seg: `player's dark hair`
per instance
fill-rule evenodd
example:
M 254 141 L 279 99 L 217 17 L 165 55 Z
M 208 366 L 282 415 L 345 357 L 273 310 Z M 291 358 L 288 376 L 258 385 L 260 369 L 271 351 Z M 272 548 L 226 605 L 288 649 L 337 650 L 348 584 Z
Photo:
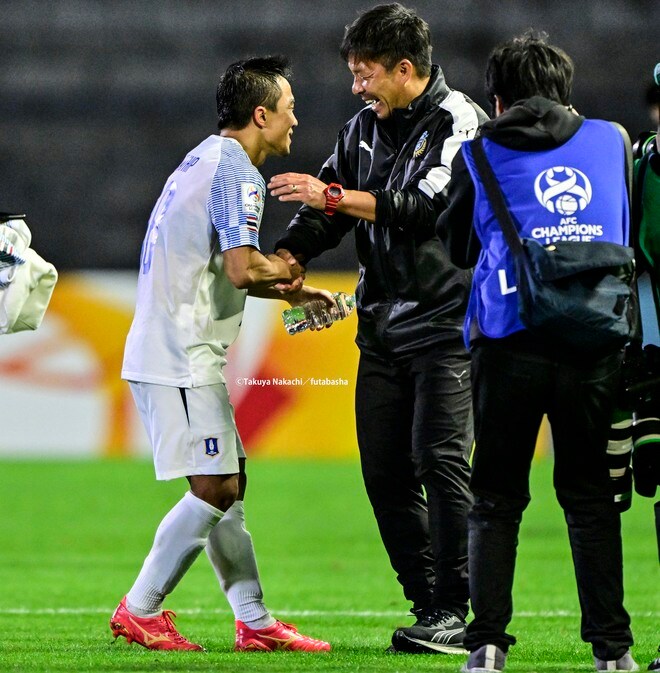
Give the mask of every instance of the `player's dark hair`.
M 486 95 L 494 108 L 495 95 L 501 96 L 505 110 L 518 101 L 537 95 L 565 105 L 570 104 L 574 67 L 572 59 L 561 49 L 546 42 L 548 35 L 544 33 L 536 33 L 532 30 L 499 45 L 491 53 L 488 60 L 486 72 Z
M 267 57 L 255 57 L 235 62 L 229 66 L 220 79 L 217 88 L 216 96 L 219 130 L 226 128 L 237 130 L 247 127 L 255 107 L 261 106 L 274 111 L 282 94 L 277 78 L 282 77 L 290 81 L 292 75 L 288 59 L 283 56 L 269 56 Z
M 363 13 L 350 25 L 346 27 L 344 38 L 340 46 L 340 55 L 346 61 L 351 58 L 361 61 L 370 61 L 382 64 L 388 70 L 392 70 L 402 59 L 407 59 L 414 65 L 418 75 L 422 77 L 429 77 L 431 70 L 431 38 L 428 24 L 411 10 L 398 3 L 377 6 Z

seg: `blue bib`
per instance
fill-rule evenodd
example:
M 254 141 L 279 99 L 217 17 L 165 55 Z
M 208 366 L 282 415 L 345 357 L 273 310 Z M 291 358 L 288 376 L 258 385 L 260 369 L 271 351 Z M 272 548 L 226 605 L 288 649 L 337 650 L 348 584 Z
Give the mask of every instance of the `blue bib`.
M 609 122 L 598 120 L 585 120 L 576 134 L 561 146 L 546 151 L 528 152 L 510 149 L 484 138 L 483 146 L 503 192 L 506 202 L 522 238 L 533 238 L 544 245 L 558 240 L 601 241 L 627 245 L 629 232 L 629 209 L 625 178 L 626 170 L 623 140 L 619 131 Z M 517 295 L 511 254 L 477 173 L 471 150 L 471 142 L 465 142 L 462 150 L 475 187 L 474 227 L 483 247 L 476 266 L 465 324 L 465 342 L 469 347 L 470 327 L 476 319 L 481 334 L 491 338 L 501 338 L 525 329 L 518 316 Z

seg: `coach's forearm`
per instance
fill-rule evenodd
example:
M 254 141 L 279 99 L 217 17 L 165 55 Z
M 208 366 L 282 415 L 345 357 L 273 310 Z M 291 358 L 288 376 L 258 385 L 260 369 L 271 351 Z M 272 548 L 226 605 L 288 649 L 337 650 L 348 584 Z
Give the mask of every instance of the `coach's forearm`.
M 374 223 L 376 219 L 376 199 L 374 195 L 368 192 L 353 190 L 345 190 L 345 197 L 337 204 L 337 212 L 359 219 Z

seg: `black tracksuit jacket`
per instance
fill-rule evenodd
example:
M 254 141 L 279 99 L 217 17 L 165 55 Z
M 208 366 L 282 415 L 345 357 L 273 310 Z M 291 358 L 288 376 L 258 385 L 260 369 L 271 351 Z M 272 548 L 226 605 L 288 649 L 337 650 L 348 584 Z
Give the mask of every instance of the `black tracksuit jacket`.
M 349 121 L 339 134 L 334 152 L 317 176 L 325 183 L 335 182 L 350 190 L 370 191 L 376 198 L 376 221 L 372 223 L 339 213 L 331 217 L 306 205 L 301 208 L 276 246 L 302 255 L 305 263 L 338 244 L 347 232 L 354 228 L 360 271 L 356 292 L 359 322 L 356 342 L 363 353 L 402 362 L 424 349 L 440 343 L 459 347 L 471 273 L 454 267 L 435 233 L 436 221 L 447 204 L 445 190 L 451 174 L 451 163 L 463 140 L 473 137 L 477 127 L 487 119 L 482 110 L 463 94 L 448 88 L 440 68 L 434 65 L 431 78 L 424 92 L 405 109 L 396 109 L 388 120 L 379 120 L 370 108 L 365 108 Z

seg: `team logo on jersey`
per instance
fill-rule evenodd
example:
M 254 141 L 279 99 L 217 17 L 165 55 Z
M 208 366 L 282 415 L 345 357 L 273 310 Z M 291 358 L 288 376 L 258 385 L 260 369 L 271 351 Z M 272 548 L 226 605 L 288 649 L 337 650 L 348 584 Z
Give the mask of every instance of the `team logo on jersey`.
M 413 155 L 416 159 L 422 156 L 426 150 L 427 146 L 428 131 L 424 131 L 418 140 L 416 145 L 414 149 Z
M 586 175 L 578 169 L 564 166 L 557 166 L 541 172 L 535 179 L 534 187 L 536 198 L 549 212 L 564 215 L 572 215 L 579 210 L 584 210 L 592 199 L 592 186 Z
M 256 219 L 260 217 L 263 207 L 263 200 L 261 192 L 259 188 L 255 183 L 243 182 L 241 184 L 242 206 L 243 212 L 246 214 L 256 216 Z
M 207 455 L 211 456 L 215 456 L 219 453 L 218 438 L 208 438 L 204 440 L 206 449 L 205 450 Z

